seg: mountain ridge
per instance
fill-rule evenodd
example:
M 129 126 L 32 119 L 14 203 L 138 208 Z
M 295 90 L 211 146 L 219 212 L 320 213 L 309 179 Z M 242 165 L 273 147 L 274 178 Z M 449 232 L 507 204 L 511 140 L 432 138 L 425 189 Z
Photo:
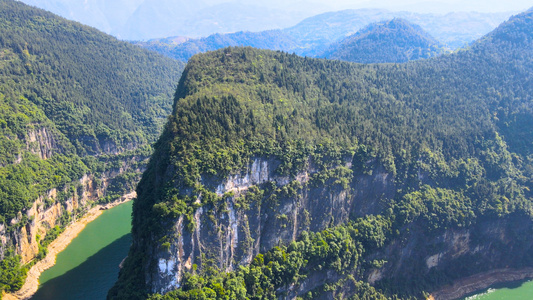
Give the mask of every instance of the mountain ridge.
M 286 53 L 248 48 L 228 48 L 191 57 L 176 91 L 174 109 L 139 186 L 133 214 L 133 246 L 109 298 L 178 299 L 200 295 L 213 298 L 277 298 L 330 299 L 336 297 L 366 296 L 378 299 L 423 297 L 456 279 L 492 269 L 531 266 L 533 243 L 522 238 L 533 233 L 530 145 L 523 145 L 520 135 L 509 134 L 519 128 L 529 137 L 533 111 L 529 104 L 533 92 L 531 67 L 531 11 L 515 16 L 465 50 L 425 60 L 396 64 L 357 64 L 300 57 Z
M 171 107 L 170 99 L 182 69 L 182 63 L 117 40 L 94 29 L 16 1 L 0 0 L 0 157 L 0 290 L 12 292 L 22 287 L 29 267 L 46 256 L 48 246 L 66 226 L 88 211 L 93 204 L 118 201 L 123 195 L 132 191 L 146 165 L 152 143 L 156 138 Z
M 378 23 L 371 24 L 352 35 L 332 45 L 320 56 L 329 59 L 337 59 L 354 62 L 365 63 L 401 63 L 413 60 L 421 59 L 425 59 L 445 53 L 444 47 L 432 37 L 418 26 L 402 19 L 397 18 L 392 20 Z
M 157 39 L 147 42 L 133 42 L 138 45 L 164 54 L 177 59 L 185 59 L 199 52 L 216 50 L 228 46 L 258 46 L 272 50 L 280 50 L 298 54 L 302 56 L 317 57 L 326 50 L 328 46 L 356 32 L 371 23 L 380 22 L 396 18 L 402 18 L 420 26 L 443 44 L 452 49 L 456 49 L 462 47 L 487 33 L 510 16 L 510 13 L 491 14 L 471 13 L 451 13 L 446 15 L 420 14 L 405 12 L 394 12 L 376 9 L 361 9 L 325 13 L 308 18 L 292 27 L 283 29 L 279 32 L 281 39 L 274 35 L 268 35 L 279 31 L 250 32 L 241 37 L 237 34 L 218 34 L 198 39 L 190 39 L 186 45 L 182 44 L 175 45 L 163 42 L 166 39 Z

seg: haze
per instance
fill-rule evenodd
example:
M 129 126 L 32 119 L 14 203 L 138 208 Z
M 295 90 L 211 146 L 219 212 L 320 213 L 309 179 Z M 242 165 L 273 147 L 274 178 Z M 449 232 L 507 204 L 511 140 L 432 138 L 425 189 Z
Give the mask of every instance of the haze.
M 259 31 L 292 27 L 304 19 L 321 13 L 346 9 L 376 8 L 397 11 L 444 14 L 454 11 L 472 11 L 488 13 L 505 12 L 514 13 L 527 10 L 531 5 L 529 0 L 516 0 L 512 1 L 490 0 L 486 1 L 478 0 L 464 1 L 454 0 L 450 1 L 384 0 L 373 1 L 355 0 L 308 1 L 304 0 L 241 0 L 234 1 L 220 0 L 29 0 L 22 0 L 22 2 L 45 9 L 64 17 L 91 26 L 125 40 L 146 40 L 173 36 L 202 37 L 217 33 L 227 33 L 241 31 Z

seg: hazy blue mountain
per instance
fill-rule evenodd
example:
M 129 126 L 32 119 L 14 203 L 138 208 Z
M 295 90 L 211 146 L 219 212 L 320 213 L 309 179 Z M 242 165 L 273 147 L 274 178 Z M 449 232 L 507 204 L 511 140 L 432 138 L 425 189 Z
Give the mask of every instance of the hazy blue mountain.
M 452 49 L 456 49 L 474 41 L 495 28 L 513 13 L 492 13 L 462 12 L 450 13 L 445 15 L 431 14 L 423 14 L 407 12 L 397 12 L 375 9 L 361 9 L 359 10 L 347 10 L 322 14 L 308 18 L 293 27 L 287 29 L 284 31 L 298 41 L 301 47 L 296 53 L 313 56 L 323 51 L 332 43 L 356 32 L 368 24 L 397 18 L 401 18 L 418 25 L 436 39 Z
M 322 54 L 322 58 L 335 59 L 363 63 L 385 63 L 389 62 L 400 63 L 412 60 L 423 59 L 433 57 L 441 54 L 445 52 L 445 48 L 437 41 L 418 26 L 402 19 L 397 18 L 389 21 L 374 23 L 368 26 L 354 34 L 330 46 L 330 48 Z
M 68 19 L 74 20 L 93 27 L 110 34 L 121 37 L 121 29 L 138 7 L 144 0 L 115 0 L 111 1 L 107 0 L 23 0 L 22 2 L 47 10 L 64 17 Z
M 73 20 L 92 26 L 122 39 L 133 40 L 146 40 L 161 37 L 176 36 L 203 37 L 216 33 L 225 33 L 243 31 L 258 31 L 285 28 L 296 24 L 305 18 L 327 10 L 329 6 L 322 4 L 300 4 L 295 2 L 275 1 L 271 3 L 261 3 L 237 1 L 189 1 L 179 0 L 175 1 L 167 0 L 115 0 L 111 1 L 101 0 L 23 0 L 22 2 L 45 9 L 69 19 Z
M 216 34 L 205 38 L 188 40 L 187 43 L 176 43 L 176 39 L 155 39 L 148 42 L 136 42 L 137 45 L 153 50 L 174 58 L 185 60 L 197 53 L 215 50 L 225 47 L 238 45 L 292 52 L 303 56 L 318 57 L 323 53 L 333 44 L 358 31 L 371 23 L 381 22 L 396 18 L 401 18 L 418 25 L 441 43 L 451 49 L 455 49 L 470 43 L 496 27 L 508 17 L 511 13 L 451 13 L 446 15 L 424 14 L 419 14 L 407 12 L 393 12 L 385 10 L 371 9 L 362 9 L 358 10 L 347 10 L 322 14 L 308 18 L 292 27 L 276 31 L 252 32 L 243 32 L 227 34 Z M 176 31 L 176 36 L 184 36 Z
M 240 32 L 229 34 L 217 34 L 211 35 L 205 38 L 186 40 L 180 39 L 179 37 L 175 38 L 156 39 L 146 42 L 134 42 L 136 45 L 161 53 L 170 57 L 185 61 L 195 54 L 211 51 L 230 46 L 251 46 L 257 48 L 275 50 L 290 51 L 298 46 L 291 37 L 278 30 L 269 30 L 271 31 L 253 32 Z
M 180 28 L 189 27 L 186 20 L 192 16 L 196 16 L 197 13 L 206 6 L 201 0 L 192 2 L 187 0 L 145 0 L 129 17 L 123 27 L 118 30 L 118 35 L 126 39 L 146 39 L 150 38 L 171 36 L 175 30 Z

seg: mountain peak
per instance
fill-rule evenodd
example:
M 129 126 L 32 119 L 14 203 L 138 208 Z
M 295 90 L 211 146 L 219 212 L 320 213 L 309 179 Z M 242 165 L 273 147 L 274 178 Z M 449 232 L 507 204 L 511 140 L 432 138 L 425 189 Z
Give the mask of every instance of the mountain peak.
M 532 8 L 524 12 L 511 17 L 509 20 L 503 23 L 490 33 L 473 45 L 475 49 L 490 47 L 491 48 L 511 47 L 515 48 L 517 47 L 521 49 L 525 48 L 529 50 L 533 41 L 533 8 Z
M 399 63 L 411 60 L 422 59 L 432 57 L 440 54 L 444 51 L 442 45 L 417 25 L 409 22 L 401 18 L 395 18 L 390 20 L 371 24 L 352 35 L 331 46 L 323 55 L 327 58 L 343 60 L 354 62 L 367 63 Z

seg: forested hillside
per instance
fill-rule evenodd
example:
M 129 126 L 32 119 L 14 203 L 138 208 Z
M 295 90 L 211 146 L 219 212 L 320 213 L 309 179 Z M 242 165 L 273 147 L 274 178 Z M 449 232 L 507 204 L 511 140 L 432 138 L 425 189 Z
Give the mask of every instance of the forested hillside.
M 96 30 L 12 0 L 0 0 L 0 247 L 0 290 L 13 291 L 20 287 L 24 279 L 24 270 L 31 265 L 21 266 L 46 255 L 46 247 L 75 216 L 83 214 L 93 203 L 111 201 L 132 190 L 151 150 L 151 145 L 158 136 L 171 109 L 171 98 L 183 68 L 181 63 L 117 40 Z
M 320 57 L 362 63 L 401 63 L 413 60 L 430 58 L 444 53 L 446 48 L 442 45 L 418 26 L 399 18 L 388 21 L 372 24 L 352 35 L 330 46 Z
M 431 59 L 399 64 L 361 64 L 305 58 L 284 53 L 246 48 L 228 48 L 190 58 L 175 95 L 174 109 L 138 188 L 133 215 L 133 244 L 116 286 L 109 292 L 110 299 L 273 299 L 282 296 L 291 299 L 329 299 L 333 297 L 361 299 L 421 298 L 456 279 L 497 268 L 533 267 L 533 242 L 525 238 L 533 233 L 532 179 L 533 171 L 532 149 L 533 11 L 517 15 L 465 50 Z

